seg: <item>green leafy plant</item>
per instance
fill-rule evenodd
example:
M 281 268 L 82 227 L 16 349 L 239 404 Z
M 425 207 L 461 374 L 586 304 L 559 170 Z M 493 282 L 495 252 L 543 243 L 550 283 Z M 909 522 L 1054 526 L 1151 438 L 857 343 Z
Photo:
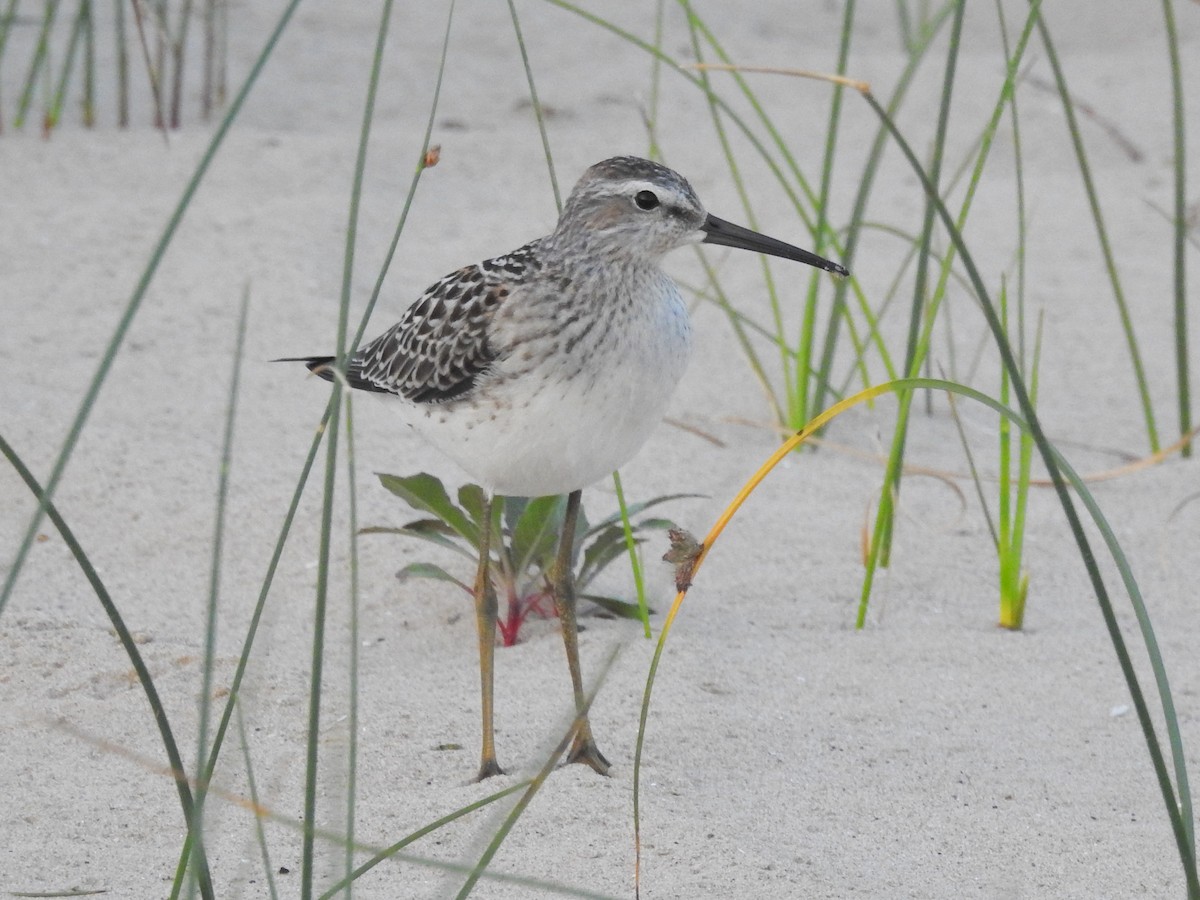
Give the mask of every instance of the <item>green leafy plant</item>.
M 551 573 L 565 507 L 565 497 L 507 498 L 496 504 L 492 523 L 484 523 L 484 488 L 470 483 L 459 489 L 455 503 L 440 480 L 426 472 L 408 476 L 379 474 L 382 485 L 418 512 L 429 514 L 399 527 L 374 526 L 361 529 L 361 534 L 397 534 L 417 538 L 450 550 L 470 561 L 469 571 L 476 569 L 484 527 L 492 527 L 493 564 L 489 568 L 503 608 L 498 624 L 503 647 L 516 644 L 522 624 L 532 615 L 547 618 L 553 614 Z M 591 525 L 581 507 L 572 562 L 580 598 L 591 601 L 613 615 L 642 621 L 644 615 L 636 603 L 588 592 L 586 587 L 611 563 L 628 552 L 625 528 L 619 511 Z M 664 502 L 695 495 L 674 494 L 626 506 L 635 548 L 646 540 L 646 532 L 670 530 L 677 525 L 665 518 L 640 515 L 647 510 Z M 401 578 L 427 578 L 453 583 L 471 595 L 472 586 L 440 565 L 421 561 L 408 564 L 398 573 Z

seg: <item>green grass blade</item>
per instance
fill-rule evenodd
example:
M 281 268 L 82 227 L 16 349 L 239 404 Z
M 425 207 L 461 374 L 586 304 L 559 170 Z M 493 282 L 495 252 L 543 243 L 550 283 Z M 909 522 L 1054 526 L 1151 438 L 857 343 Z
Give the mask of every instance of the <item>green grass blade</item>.
M 528 782 L 520 782 L 457 810 L 426 825 L 386 848 L 381 850 L 354 870 L 350 875 L 332 886 L 319 896 L 318 900 L 330 900 L 346 889 L 353 880 L 358 878 L 382 862 L 399 854 L 404 848 L 426 836 L 451 823 L 500 799 L 524 789 L 528 786 Z
M 250 801 L 255 812 L 255 839 L 258 846 L 263 865 L 264 876 L 267 883 L 271 900 L 278 900 L 278 893 L 274 876 L 275 870 L 273 866 L 263 824 L 263 816 L 258 812 L 262 807 L 258 793 L 245 725 L 240 704 L 237 704 L 237 727 Z
M 214 776 L 217 763 L 249 663 L 253 647 L 277 569 L 309 477 L 326 432 L 326 427 L 332 407 L 328 406 L 312 440 L 307 456 L 299 474 L 293 496 L 283 522 L 248 626 L 223 712 L 209 752 L 204 780 L 210 784 Z M 190 853 L 190 835 L 181 850 L 181 868 Z
M 433 130 L 439 105 L 454 18 L 455 2 L 451 0 L 448 8 L 445 28 L 434 88 L 422 144 L 413 176 L 394 230 L 392 238 L 383 260 L 369 299 L 347 351 L 351 353 L 357 348 L 361 341 L 382 289 L 383 282 L 390 267 L 422 176 L 426 168 Z
M 22 128 L 31 106 L 38 79 L 44 66 L 48 66 L 49 38 L 58 9 L 61 0 L 47 0 L 43 13 L 42 24 L 26 78 L 18 103 L 16 114 L 14 118 L 14 127 L 18 129 Z M 4 605 L 0 601 L 0 609 Z
M 92 128 L 95 123 L 95 27 L 92 0 L 81 0 L 81 13 L 83 17 L 84 61 L 84 80 L 82 102 L 82 116 L 85 127 Z
M 901 394 L 871 542 L 869 547 L 856 621 L 856 628 L 865 628 L 867 608 L 877 566 L 888 566 L 894 522 L 895 503 L 900 489 L 905 443 L 912 400 L 912 395 Z M 918 249 L 904 370 L 908 378 L 917 375 L 922 360 L 920 351 L 922 324 L 924 318 L 931 243 L 935 218 L 933 199 L 927 198 Z M 930 166 L 927 174 L 934 191 L 938 190 L 957 60 L 966 0 L 958 0 L 954 7 L 942 85 L 942 92 Z
M 478 547 L 480 538 L 479 525 L 452 501 L 440 480 L 426 472 L 410 476 L 397 476 L 382 474 L 378 476 L 383 487 L 403 500 L 416 510 L 428 512 L 444 522 L 471 544 Z
M 1187 880 L 1190 900 L 1200 900 L 1200 877 L 1197 872 L 1195 848 L 1190 823 L 1183 822 L 1183 811 L 1191 812 L 1190 799 L 1185 803 L 1177 800 L 1140 684 L 1130 658 L 1103 578 L 1098 569 L 1092 549 L 1067 488 L 1059 461 L 1042 428 L 1014 357 L 978 270 L 959 230 L 925 174 L 912 149 L 885 111 L 868 92 L 863 97 L 884 123 L 929 197 L 933 199 L 948 235 L 956 246 L 979 300 L 1002 361 L 1010 376 L 1019 407 L 1048 472 L 1093 586 L 1101 612 L 1135 708 L 1160 786 Z M 1158 656 L 1156 644 L 1152 652 L 1152 660 Z M 1143 625 L 1143 634 L 1149 625 L 1148 616 Z M 1169 691 L 1161 698 L 1167 704 Z M 1176 765 L 1184 766 L 1181 756 Z
M 643 624 L 644 636 L 648 640 L 651 636 L 648 605 L 645 589 L 645 582 L 641 560 L 630 519 L 630 512 L 626 505 L 621 479 L 618 472 L 613 472 L 613 481 L 618 501 L 625 547 L 629 558 L 635 585 L 640 620 Z
M 194 800 L 183 762 L 165 709 L 148 668 L 124 620 L 86 553 L 52 501 L 46 498 L 43 488 L 6 440 L 0 434 L 0 452 L 9 462 L 45 511 L 101 603 L 117 637 L 126 653 L 153 714 L 176 786 L 184 821 L 190 830 L 193 820 Z M 214 897 L 206 859 L 201 859 L 196 869 L 202 896 L 208 900 Z
M 280 530 L 244 641 L 221 720 L 210 753 L 207 779 L 211 781 L 225 736 L 232 717 L 233 708 L 246 672 L 268 596 L 310 475 L 333 412 L 332 398 L 317 427 Z M 429 116 L 420 158 L 403 204 L 401 212 L 382 266 L 351 346 L 356 346 L 361 339 L 381 290 L 383 281 L 398 243 L 424 169 L 424 160 L 437 110 L 453 13 L 453 4 L 448 17 L 434 97 Z M 181 855 L 186 858 L 190 846 L 186 841 Z
M 1131 317 L 1112 250 L 1086 152 L 1063 71 L 1048 29 L 1044 21 L 1039 17 L 1038 28 L 1061 100 L 1077 163 L 1087 197 L 1122 329 L 1125 336 L 1143 415 L 1151 453 L 1161 449 L 1151 398 Z
M 357 790 L 359 724 L 358 688 L 360 640 L 359 611 L 359 573 L 356 463 L 352 396 L 346 394 L 346 466 L 347 470 L 349 559 L 350 577 L 348 655 L 349 682 L 347 699 L 348 713 L 347 732 L 346 825 L 345 870 L 348 877 L 353 873 Z M 348 883 L 345 896 L 347 900 L 351 900 L 353 886 Z
M 849 321 L 846 302 L 852 279 L 836 282 L 830 313 L 816 374 L 813 380 L 815 394 L 808 408 L 812 410 L 823 408 L 831 391 L 834 358 L 839 342 L 839 333 L 843 320 Z M 843 263 L 852 270 L 859 240 L 866 220 L 866 209 L 887 140 L 887 130 L 881 125 L 874 139 L 861 175 L 858 180 L 859 188 L 854 201 L 844 243 Z M 889 115 L 896 115 L 926 53 L 952 11 L 952 5 L 946 4 L 931 22 L 920 44 L 913 49 L 886 105 Z M 889 380 L 894 380 L 897 373 L 881 340 L 877 337 L 877 349 L 886 368 Z M 866 311 L 867 305 L 864 298 L 860 304 Z M 791 423 L 798 427 L 804 423 Z
M 219 605 L 220 579 L 223 555 L 229 480 L 232 458 L 232 451 L 242 368 L 250 293 L 248 286 L 243 292 L 236 329 L 236 338 L 219 467 L 211 555 L 209 586 L 205 617 L 205 627 L 195 773 L 206 772 L 211 711 Z M 196 786 L 192 826 L 189 831 L 192 841 L 191 871 L 196 871 L 204 860 L 204 813 L 208 782 L 201 777 Z
M 316 594 L 313 615 L 313 640 L 306 754 L 304 820 L 309 827 L 316 822 L 317 785 L 319 777 L 320 716 L 324 651 L 324 634 L 327 612 L 330 560 L 332 549 L 332 519 L 336 481 L 339 421 L 343 387 L 341 379 L 335 379 L 332 392 L 321 519 Z M 338 369 L 344 370 L 358 221 L 368 147 L 393 0 L 383 1 L 366 96 L 352 183 L 343 262 L 343 275 L 335 345 Z M 310 828 L 305 830 L 302 847 L 300 896 L 304 900 L 310 900 L 313 892 L 315 858 L 314 833 Z
M 314 886 L 315 848 L 313 827 L 317 820 L 316 806 L 319 768 L 320 719 L 324 654 L 324 635 L 327 612 L 330 560 L 332 549 L 332 518 L 336 480 L 338 424 L 340 417 L 341 383 L 335 380 L 330 402 L 331 412 L 329 422 L 319 541 L 316 592 L 313 614 L 313 635 L 310 668 L 310 679 L 305 758 L 304 821 L 306 827 L 302 838 L 300 898 L 311 900 Z
M 84 32 L 86 21 L 86 3 L 81 3 L 72 23 L 65 56 L 57 85 L 52 94 L 43 122 L 43 134 L 49 134 L 57 125 L 61 118 L 66 93 L 78 48 Z
M 193 0 L 182 0 L 176 34 L 170 42 L 173 67 L 170 113 L 170 128 L 177 129 L 181 126 L 182 116 L 182 102 L 187 36 L 191 21 Z
M 539 100 L 526 46 L 521 29 L 518 15 L 513 0 L 507 0 L 514 31 L 526 77 L 530 98 L 542 145 L 557 210 L 561 214 L 562 206 L 562 199 L 559 185 L 555 173 L 548 135 L 545 125 L 543 109 Z
M 187 185 L 152 253 L 151 258 L 123 312 L 117 326 L 101 356 L 101 361 L 81 403 L 44 487 L 44 492 L 10 567 L 0 594 L 0 615 L 6 606 L 34 539 L 47 506 L 52 499 L 111 367 L 130 327 L 139 310 L 160 263 L 205 175 L 283 32 L 301 0 L 289 0 L 263 48 L 209 143 L 193 175 Z
M 817 329 L 818 289 L 824 280 L 814 276 L 810 277 L 800 332 L 797 343 L 798 350 L 796 371 L 799 381 L 792 393 L 796 405 L 789 420 L 793 425 L 805 422 L 810 418 L 809 398 L 817 393 L 815 386 L 810 387 L 815 371 L 813 360 Z M 844 90 L 843 85 L 835 84 L 832 91 L 829 116 L 827 122 L 818 197 L 815 207 L 817 219 L 814 234 L 814 253 L 824 255 L 827 231 L 830 227 L 828 212 Z M 852 0 L 844 5 L 836 69 L 837 75 L 845 75 L 847 70 L 851 37 L 853 33 L 856 4 Z
M 911 398 L 901 398 L 895 433 L 879 509 L 877 513 L 877 528 L 873 535 L 857 620 L 859 627 L 863 627 L 876 564 L 887 565 L 895 497 L 899 490 L 898 481 L 892 482 L 893 471 L 897 480 L 902 470 L 904 437 L 911 405 Z M 1015 51 L 1008 56 L 1006 77 L 990 117 L 981 134 L 969 183 L 955 226 L 960 233 L 964 229 L 1003 113 L 1014 90 L 1019 66 L 1035 25 L 1040 19 L 1040 2 L 1035 0 L 1030 5 L 1024 28 Z M 956 251 L 952 246 L 942 259 L 939 278 L 930 298 L 928 311 L 920 317 L 915 315 L 911 318 L 907 362 L 909 378 L 915 376 L 928 353 L 935 319 L 945 293 Z M 920 242 L 922 250 L 918 263 L 917 283 L 921 285 L 923 278 L 920 262 L 929 258 L 928 244 L 930 223 L 927 219 Z M 1005 542 L 1009 530 L 1001 523 L 1000 542 Z M 918 331 L 914 345 L 912 328 L 920 324 L 922 318 L 925 326 Z M 914 300 L 914 307 L 921 302 L 922 289 Z M 956 35 L 951 35 L 952 46 L 957 42 Z M 946 87 L 942 99 L 947 100 Z M 1000 518 L 1006 518 L 1002 509 Z M 1001 560 L 1007 557 L 1002 551 Z
M 1189 371 L 1186 260 L 1187 213 L 1186 198 L 1186 168 L 1185 107 L 1182 82 L 1182 69 L 1172 0 L 1163 0 L 1162 4 L 1170 65 L 1172 90 L 1174 203 L 1173 218 L 1173 245 L 1174 327 L 1179 420 L 1180 434 L 1187 434 L 1192 428 Z M 1192 454 L 1192 443 L 1188 441 L 1181 453 L 1186 457 Z
M 728 133 L 722 121 L 716 95 L 711 86 L 711 79 L 707 71 L 701 70 L 698 77 L 706 97 L 711 121 L 727 165 L 731 181 L 738 195 L 748 227 L 759 230 L 756 216 Z M 784 332 L 783 309 L 766 255 L 760 255 L 759 263 L 761 267 L 774 329 L 781 336 Z M 802 374 L 794 371 L 791 356 L 785 352 L 780 352 L 779 361 L 785 392 L 783 407 L 788 410 L 795 405 L 791 395 L 795 384 Z M 704 62 L 703 52 L 699 39 L 699 20 L 687 0 L 679 0 L 686 11 L 692 49 L 697 61 Z

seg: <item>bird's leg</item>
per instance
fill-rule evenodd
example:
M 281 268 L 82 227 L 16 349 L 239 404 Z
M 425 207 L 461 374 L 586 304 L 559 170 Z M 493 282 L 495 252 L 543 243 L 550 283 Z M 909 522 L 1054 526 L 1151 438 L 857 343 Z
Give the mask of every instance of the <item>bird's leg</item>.
M 477 780 L 481 781 L 494 775 L 504 774 L 496 759 L 493 726 L 493 670 L 497 613 L 497 599 L 489 572 L 492 523 L 492 510 L 495 498 L 489 495 L 484 502 L 479 552 L 479 562 L 474 587 L 474 595 L 479 646 L 481 689 L 482 737 L 481 762 Z
M 586 710 L 578 651 L 578 632 L 576 618 L 576 598 L 573 569 L 571 559 L 578 513 L 582 492 L 577 490 L 569 494 L 552 581 L 555 608 L 560 620 L 573 689 L 577 716 L 577 729 L 566 761 L 586 763 L 601 775 L 608 774 L 609 764 L 594 742 Z

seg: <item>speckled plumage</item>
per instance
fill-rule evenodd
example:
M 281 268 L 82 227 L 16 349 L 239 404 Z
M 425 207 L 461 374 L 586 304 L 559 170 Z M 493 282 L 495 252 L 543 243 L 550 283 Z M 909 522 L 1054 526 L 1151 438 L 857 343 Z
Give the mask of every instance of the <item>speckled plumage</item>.
M 746 247 L 746 235 L 766 245 L 753 247 L 837 270 L 841 267 L 709 216 L 685 178 L 662 165 L 634 157 L 615 157 L 592 166 L 573 189 L 554 232 L 507 254 L 453 272 L 432 285 L 393 327 L 360 349 L 349 361 L 346 374 L 351 387 L 397 395 L 405 419 L 482 484 L 503 495 L 532 496 L 570 492 L 594 482 L 625 463 L 648 437 L 684 372 L 690 349 L 690 323 L 677 287 L 659 268 L 660 258 L 672 249 L 703 241 Z M 307 359 L 311 369 L 328 377 L 329 357 Z
M 509 253 L 451 273 L 431 286 L 393 327 L 359 350 L 347 361 L 346 378 L 350 386 L 398 397 L 395 405 L 409 423 L 494 493 L 518 497 L 569 493 L 552 580 L 555 605 L 561 619 L 578 718 L 568 758 L 607 773 L 609 765 L 595 744 L 588 719 L 579 662 L 571 559 L 581 489 L 621 466 L 637 451 L 659 420 L 688 362 L 691 328 L 679 290 L 658 266 L 663 254 L 691 243 L 706 242 L 761 251 L 845 274 L 838 264 L 708 215 L 685 178 L 659 164 L 633 157 L 616 157 L 591 166 L 574 188 L 553 233 Z M 497 603 L 488 572 L 490 529 L 483 529 L 474 591 L 480 654 L 482 733 L 480 779 L 499 774 L 492 725 L 492 672 Z M 331 356 L 303 359 L 313 372 L 332 379 Z M 481 521 L 491 520 L 489 496 Z

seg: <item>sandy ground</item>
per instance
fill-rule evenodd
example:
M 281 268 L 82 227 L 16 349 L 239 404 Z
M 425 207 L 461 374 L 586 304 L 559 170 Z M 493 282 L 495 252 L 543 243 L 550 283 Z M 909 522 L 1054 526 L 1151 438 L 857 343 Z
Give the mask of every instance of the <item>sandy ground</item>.
M 865 631 L 852 627 L 862 573 L 858 538 L 876 497 L 895 404 L 888 400 L 841 420 L 830 437 L 869 456 L 829 449 L 788 460 L 749 503 L 703 569 L 670 638 L 651 707 L 642 783 L 643 897 L 1007 898 L 1183 897 L 1183 876 L 1139 725 L 1087 578 L 1052 495 L 1035 490 L 1029 520 L 1030 601 L 1023 633 L 996 628 L 996 557 L 969 481 L 906 480 L 892 565 L 877 585 Z M 333 343 L 354 154 L 377 13 L 353 3 L 303 5 L 190 207 L 103 390 L 56 498 L 140 641 L 188 760 L 193 759 L 218 464 L 238 301 L 246 288 L 252 300 L 234 454 L 219 622 L 217 685 L 227 684 L 327 389 L 272 357 L 326 351 Z M 142 899 L 166 894 L 184 830 L 151 714 L 98 602 L 47 522 L 0 624 L 0 892 L 88 889 Z M 165 143 L 144 125 L 124 133 L 105 125 L 0 138 L 0 373 L 3 434 L 44 479 L 130 294 L 212 131 L 195 123 Z M 381 847 L 514 779 L 472 784 L 478 738 L 476 653 L 468 599 L 444 584 L 398 584 L 392 573 L 429 552 L 390 538 L 362 540 L 357 838 Z M 505 4 L 460 4 L 434 137 L 443 159 L 424 179 L 369 333 L 384 329 L 426 284 L 460 264 L 504 251 L 551 228 L 555 211 Z M 1147 452 L 1128 359 L 1056 98 L 1030 85 L 1020 94 L 1031 217 L 1029 307 L 1046 315 L 1041 409 L 1048 430 L 1082 472 L 1099 471 Z M 1137 161 L 1095 121 L 1083 125 L 1164 434 L 1173 429 L 1169 238 L 1171 140 L 1164 43 L 1157 10 L 1053 3 L 1049 16 L 1073 88 L 1136 145 Z M 587 675 L 621 647 L 592 713 L 613 777 L 574 767 L 555 772 L 496 856 L 492 869 L 620 897 L 633 897 L 632 762 L 638 710 L 652 646 L 625 623 L 589 617 L 582 643 Z M 623 475 L 632 498 L 689 490 L 709 498 L 672 506 L 670 514 L 701 534 L 772 447 L 768 408 L 720 312 L 699 305 L 697 357 L 671 414 L 722 439 L 723 448 L 663 425 Z M 1094 488 L 1142 583 L 1168 668 L 1193 777 L 1200 766 L 1200 628 L 1193 571 L 1200 543 L 1197 462 L 1174 460 Z M 563 185 L 597 159 L 647 147 L 641 111 L 649 90 L 649 58 L 568 13 L 532 2 L 519 3 Z M 312 484 L 281 562 L 242 699 L 257 786 L 265 803 L 290 820 L 300 819 L 320 497 Z M 354 283 L 356 316 L 377 274 L 424 132 L 445 15 L 441 4 L 397 4 L 371 148 Z M 557 629 L 542 622 L 497 657 L 500 761 L 517 774 L 534 769 L 570 714 L 569 688 Z M 701 10 L 739 62 L 832 68 L 839 20 L 834 4 L 768 2 Z M 408 516 L 371 473 L 433 471 L 455 484 L 463 477 L 372 401 L 356 404 L 360 520 L 394 525 Z M 665 72 L 659 134 L 668 161 L 689 176 L 711 211 L 744 221 L 700 94 Z M 321 827 L 344 828 L 348 648 L 347 544 L 335 546 L 322 735 Z M 956 94 L 952 160 L 960 160 L 988 114 L 1004 65 L 989 4 L 971 10 Z M 1012 266 L 1014 157 L 1008 135 L 1000 137 L 968 233 L 992 289 Z M 230 802 L 211 804 L 209 850 L 220 898 L 267 896 L 250 814 Z M 811 82 L 755 80 L 802 167 L 816 178 L 829 90 Z M 863 15 L 850 69 L 888 94 L 903 61 L 893 10 Z M 359 898 L 453 896 L 459 879 L 437 869 L 391 862 L 357 882 Z M 848 96 L 833 193 L 836 220 L 847 213 L 875 120 L 864 104 Z M 910 461 L 946 472 L 967 466 L 941 398 L 912 424 Z M 411 848 L 426 858 L 472 863 L 502 815 L 489 810 L 442 829 Z M 918 229 L 920 186 L 891 153 L 872 200 L 872 220 Z M 965 372 L 984 328 L 968 296 L 951 286 L 954 333 L 938 335 L 935 363 Z M 905 249 L 894 236 L 867 232 L 853 267 L 873 304 L 886 293 Z M 808 243 L 761 164 L 744 169 L 763 230 Z M 900 120 L 919 148 L 928 146 L 941 74 L 936 60 L 920 72 Z M 233 8 L 232 80 L 242 78 L 279 4 Z M 0 473 L 0 564 L 7 570 L 33 506 L 22 484 Z M 715 255 L 738 306 L 766 318 L 761 268 L 750 256 Z M 294 828 L 266 825 L 280 895 L 299 892 L 300 839 Z M 1200 6 L 1178 3 L 1189 103 L 1200 95 Z M 982 468 L 995 471 L 995 417 L 964 405 L 965 425 Z M 247 791 L 238 742 L 229 741 L 217 779 L 224 791 Z M 651 5 L 628 2 L 604 7 L 637 34 L 653 34 Z M 649 588 L 660 615 L 671 599 L 670 570 L 652 564 Z M 799 310 L 807 278 L 776 265 L 784 300 Z M 318 883 L 333 883 L 343 853 L 322 844 Z M 484 881 L 476 897 L 528 897 L 534 889 Z M 686 56 L 687 32 L 669 9 L 666 47 Z M 994 391 L 998 365 L 985 351 L 973 383 Z M 1128 604 L 1118 594 L 1119 617 L 1146 675 Z M 604 484 L 585 495 L 594 514 L 616 505 Z M 683 252 L 668 261 L 683 281 L 701 280 Z M 899 304 L 884 325 L 895 342 L 907 323 Z M 630 576 L 614 570 L 605 587 L 628 593 Z M 1031 74 L 1051 77 L 1035 40 Z

